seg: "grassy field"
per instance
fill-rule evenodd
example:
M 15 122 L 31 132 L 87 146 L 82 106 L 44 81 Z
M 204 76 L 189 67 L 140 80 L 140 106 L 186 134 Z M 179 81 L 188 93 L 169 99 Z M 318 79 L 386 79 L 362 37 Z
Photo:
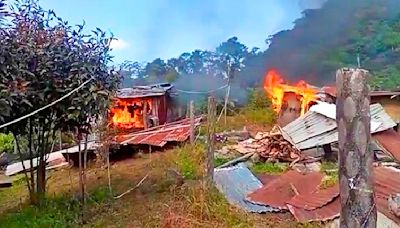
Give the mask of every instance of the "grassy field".
M 12 188 L 0 190 L 0 227 L 170 227 L 292 227 L 309 227 L 314 225 L 308 224 L 297 224 L 289 213 L 273 214 L 250 214 L 230 205 L 216 189 L 204 190 L 201 178 L 204 170 L 203 161 L 205 147 L 201 142 L 193 146 L 186 144 L 165 151 L 148 154 L 137 154 L 123 160 L 112 162 L 111 169 L 111 192 L 108 186 L 108 174 L 106 168 L 92 163 L 87 171 L 88 201 L 83 209 L 77 197 L 78 187 L 78 171 L 74 168 L 48 171 L 48 200 L 39 206 L 30 206 L 26 203 L 27 193 L 23 176 L 18 177 Z M 258 109 L 249 107 L 243 110 L 233 117 L 228 117 L 226 126 L 222 121 L 217 126 L 218 131 L 238 129 L 249 126 L 258 130 L 271 128 L 274 116 L 269 109 Z M 286 166 L 268 165 L 260 165 L 252 167 L 255 172 L 279 173 L 285 170 Z M 142 179 L 142 184 L 129 193 L 118 199 L 114 197 L 137 185 Z M 180 173 L 184 179 L 183 184 L 178 182 L 175 173 Z M 215 165 L 223 164 L 225 160 L 215 160 Z
M 290 227 L 298 226 L 289 214 L 276 215 L 270 214 L 265 215 L 249 214 L 229 205 L 221 194 L 215 189 L 205 192 L 202 187 L 200 178 L 203 170 L 201 163 L 204 150 L 203 145 L 199 144 L 195 146 L 185 145 L 172 150 L 144 155 L 116 162 L 111 166 L 112 195 L 108 188 L 107 170 L 103 168 L 92 166 L 88 172 L 89 199 L 83 214 L 84 221 L 82 225 L 82 217 L 79 203 L 75 195 L 78 183 L 78 175 L 76 169 L 65 169 L 50 172 L 49 187 L 49 200 L 42 205 L 37 207 L 25 205 L 26 192 L 23 180 L 17 181 L 11 189 L 0 190 L 1 215 L 0 222 L 0 227 L 76 227 L 80 225 L 87 227 L 277 227 L 275 226 Z M 172 168 L 186 177 L 183 185 L 177 186 L 173 177 L 169 173 Z M 119 199 L 115 199 L 111 196 L 116 196 L 137 184 L 145 175 L 149 175 L 138 188 Z

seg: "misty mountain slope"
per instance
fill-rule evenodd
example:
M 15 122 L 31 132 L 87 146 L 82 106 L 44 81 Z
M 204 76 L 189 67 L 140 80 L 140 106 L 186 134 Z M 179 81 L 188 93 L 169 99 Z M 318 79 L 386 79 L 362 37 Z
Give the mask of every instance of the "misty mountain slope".
M 328 0 L 320 9 L 306 10 L 303 17 L 297 20 L 293 29 L 277 33 L 269 39 L 270 45 L 269 49 L 247 61 L 247 66 L 242 73 L 243 81 L 248 80 L 248 74 L 254 77 L 249 80 L 251 85 L 261 80 L 263 73 L 269 69 L 274 68 L 287 77 L 288 81 L 294 81 L 305 79 L 316 85 L 330 84 L 334 83 L 334 76 L 336 69 L 345 66 L 357 66 L 357 55 L 359 55 L 361 66 L 366 69 L 371 70 L 376 77 L 372 85 L 387 88 L 393 88 L 400 84 L 400 79 L 391 83 L 384 83 L 382 79 L 392 79 L 396 75 L 400 78 L 399 70 L 400 64 L 399 58 L 400 51 L 398 47 L 400 43 L 400 0 Z

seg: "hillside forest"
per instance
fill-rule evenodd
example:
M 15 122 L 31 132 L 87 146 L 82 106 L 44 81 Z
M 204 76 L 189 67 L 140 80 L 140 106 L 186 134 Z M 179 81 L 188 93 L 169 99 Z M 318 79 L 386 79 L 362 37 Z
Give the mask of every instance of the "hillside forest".
M 229 38 L 213 50 L 197 50 L 183 53 L 179 56 L 165 60 L 159 58 L 147 63 L 128 61 L 124 62 L 121 67 L 124 78 L 123 87 L 158 82 L 174 82 L 176 86 L 183 89 L 200 90 L 212 89 L 225 84 L 229 77 L 232 83 L 241 88 L 248 88 L 261 85 L 264 76 L 269 69 L 277 69 L 289 83 L 304 79 L 311 84 L 318 86 L 333 84 L 336 70 L 341 67 L 355 67 L 359 66 L 370 71 L 372 75 L 370 82 L 373 89 L 388 90 L 397 89 L 400 84 L 400 62 L 399 58 L 400 50 L 400 0 L 327 0 L 321 8 L 305 10 L 302 17 L 295 21 L 292 29 L 280 32 L 265 39 L 270 48 L 262 50 L 256 47 L 251 48 L 240 42 L 240 38 L 236 37 Z

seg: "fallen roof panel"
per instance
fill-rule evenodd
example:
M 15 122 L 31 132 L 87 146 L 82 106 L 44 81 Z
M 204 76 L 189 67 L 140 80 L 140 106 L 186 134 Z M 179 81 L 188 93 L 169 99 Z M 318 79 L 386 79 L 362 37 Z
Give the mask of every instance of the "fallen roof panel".
M 318 111 L 318 108 L 313 108 L 314 111 L 310 111 L 305 114 L 283 128 L 282 129 L 284 138 L 293 144 L 297 149 L 302 150 L 324 145 L 338 141 L 338 137 L 336 120 L 332 119 L 332 114 Z M 370 106 L 371 124 L 371 132 L 374 133 L 381 132 L 394 127 L 396 124 L 385 111 L 380 104 L 374 104 Z
M 301 208 L 296 207 L 292 205 L 288 205 L 289 210 L 293 215 L 295 217 L 297 221 L 301 222 L 322 221 L 326 221 L 331 220 L 340 216 L 340 197 L 336 197 L 332 202 L 328 204 L 323 207 L 313 210 L 308 210 Z
M 312 192 L 311 193 L 301 194 L 295 196 L 287 202 L 289 204 L 295 207 L 300 208 L 307 210 L 314 210 L 318 208 L 320 208 L 328 204 L 334 200 L 335 198 L 339 196 L 339 186 L 338 184 L 333 186 L 326 189 L 323 189 Z
M 122 145 L 129 145 L 127 144 L 136 145 L 151 145 L 156 146 L 163 147 L 166 143 L 175 141 L 176 142 L 181 142 L 185 141 L 189 138 L 190 134 L 190 119 L 185 119 L 183 120 L 159 126 L 134 133 L 125 135 L 120 135 L 115 138 L 116 142 Z M 201 117 L 195 119 L 195 126 L 200 125 Z
M 287 206 L 289 210 L 299 222 L 322 221 L 327 221 L 339 216 L 340 208 L 340 197 L 338 197 L 339 189 L 337 186 L 326 190 L 323 194 L 319 193 L 309 194 L 305 194 L 301 193 L 289 200 Z M 400 171 L 383 167 L 374 167 L 374 181 L 375 200 L 378 211 L 398 224 L 400 224 L 400 219 L 390 212 L 388 205 L 388 197 L 400 192 Z M 326 204 L 325 203 L 330 199 L 334 199 L 334 200 Z M 317 209 L 311 210 L 313 208 Z
M 400 134 L 393 130 L 394 129 L 390 129 L 373 135 L 373 139 L 377 141 L 380 147 L 383 147 L 384 151 L 387 152 L 398 161 L 400 161 Z
M 290 170 L 280 176 L 263 187 L 253 192 L 247 196 L 247 200 L 253 203 L 263 205 L 269 206 L 280 209 L 287 209 L 287 202 L 298 193 L 302 194 L 314 192 L 318 187 L 322 180 L 323 174 L 317 172 L 313 172 L 304 174 L 293 170 Z
M 232 204 L 244 209 L 249 212 L 255 212 L 259 213 L 276 211 L 271 207 L 260 205 L 254 204 L 245 200 L 244 200 L 247 194 L 260 188 L 264 185 L 257 179 L 243 163 L 237 165 L 232 167 L 216 169 L 214 171 L 214 179 L 217 187 L 219 191 L 225 195 L 228 201 Z

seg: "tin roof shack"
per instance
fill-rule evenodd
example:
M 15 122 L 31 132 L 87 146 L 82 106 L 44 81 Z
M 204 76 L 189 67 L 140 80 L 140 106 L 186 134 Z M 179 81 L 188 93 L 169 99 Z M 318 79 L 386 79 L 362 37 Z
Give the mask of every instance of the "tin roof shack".
M 173 85 L 166 83 L 158 84 L 143 86 L 138 86 L 131 88 L 124 88 L 119 90 L 115 99 L 114 107 L 110 111 L 111 124 L 123 130 L 139 130 L 160 125 L 175 119 L 174 113 L 173 90 Z
M 372 91 L 371 94 L 371 104 L 378 103 L 380 103 L 388 114 L 393 120 L 395 122 L 398 124 L 400 123 L 400 92 L 390 91 Z

